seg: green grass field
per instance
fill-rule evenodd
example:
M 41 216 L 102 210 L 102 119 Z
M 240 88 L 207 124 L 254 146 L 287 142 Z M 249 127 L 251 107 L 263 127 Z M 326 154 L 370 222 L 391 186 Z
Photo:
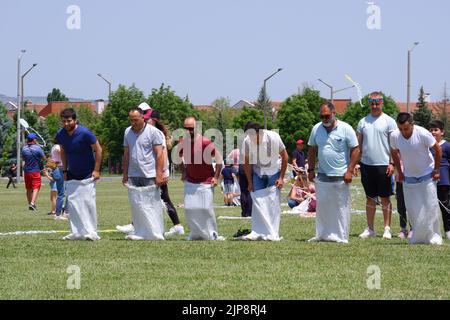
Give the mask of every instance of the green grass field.
M 218 220 L 219 233 L 227 237 L 227 241 L 206 242 L 187 242 L 182 236 L 162 242 L 139 242 L 125 241 L 123 233 L 100 233 L 102 240 L 95 242 L 61 241 L 63 234 L 0 236 L 0 299 L 450 299 L 450 241 L 439 247 L 422 245 L 410 246 L 395 236 L 390 242 L 381 238 L 382 217 L 377 213 L 378 235 L 376 239 L 362 240 L 356 236 L 365 228 L 365 215 L 352 215 L 350 245 L 328 243 L 309 243 L 305 241 L 315 235 L 315 220 L 282 215 L 280 232 L 284 239 L 280 242 L 251 242 L 233 241 L 232 236 L 239 227 L 251 227 L 249 220 Z M 24 230 L 69 230 L 69 222 L 47 218 L 49 189 L 46 185 L 41 191 L 37 214 L 28 211 L 24 188 L 6 190 L 4 180 L 0 185 L 0 233 Z M 100 230 L 111 230 L 118 224 L 127 224 L 130 220 L 130 210 L 126 191 L 119 181 L 108 180 L 97 184 L 98 226 Z M 79 266 L 81 273 L 81 289 L 67 289 L 67 280 L 72 275 L 66 272 L 70 265 Z M 379 266 L 381 273 L 381 289 L 368 289 L 367 282 L 371 275 L 366 272 L 370 265 Z M 359 180 L 355 180 L 352 190 L 354 210 L 364 210 L 363 192 Z M 182 183 L 174 179 L 170 184 L 171 198 L 176 205 L 182 202 Z M 216 208 L 216 215 L 240 216 L 240 208 Z M 398 215 L 394 213 L 392 226 L 394 236 L 398 231 Z M 216 204 L 222 204 L 220 190 L 216 190 Z M 184 211 L 178 208 L 179 217 L 184 223 Z M 166 215 L 166 226 L 170 228 L 170 220 Z

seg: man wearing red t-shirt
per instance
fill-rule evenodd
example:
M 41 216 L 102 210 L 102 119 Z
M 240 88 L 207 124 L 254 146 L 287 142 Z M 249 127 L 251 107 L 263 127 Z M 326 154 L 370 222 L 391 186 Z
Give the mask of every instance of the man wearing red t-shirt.
M 196 132 L 196 120 L 192 117 L 187 117 L 184 122 L 184 128 L 187 133 L 184 140 L 180 141 L 178 150 L 179 154 L 183 159 L 184 166 L 182 166 L 183 173 L 182 178 L 185 185 L 184 204 L 185 214 L 190 230 L 187 240 L 224 240 L 224 238 L 218 235 L 215 215 L 213 209 L 213 189 L 217 184 L 220 174 L 222 166 L 222 156 L 220 152 L 210 140 Z M 215 172 L 212 165 L 213 157 L 216 161 Z

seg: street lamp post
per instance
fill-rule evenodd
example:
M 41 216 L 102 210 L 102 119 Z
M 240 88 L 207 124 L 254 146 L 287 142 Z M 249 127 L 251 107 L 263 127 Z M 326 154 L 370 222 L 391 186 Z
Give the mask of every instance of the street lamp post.
M 21 91 L 21 100 L 19 104 L 19 109 L 22 108 L 23 115 L 25 112 L 25 108 L 26 106 L 24 104 L 24 79 L 31 70 L 37 66 L 37 63 L 34 63 L 21 77 L 21 83 L 20 81 Z M 22 141 L 25 142 L 24 132 L 23 131 Z
M 264 79 L 263 87 L 264 97 L 267 97 L 266 90 L 266 82 L 276 74 L 284 69 L 280 68 L 278 68 L 277 70 L 268 77 Z M 264 109 L 264 128 L 267 129 L 267 107 L 265 104 Z
M 100 73 L 96 74 L 101 78 L 106 82 L 107 82 L 107 83 L 109 87 L 109 91 L 108 100 L 110 99 L 111 93 L 111 81 L 109 81 L 103 77 Z
M 406 110 L 409 114 L 410 96 L 411 78 L 411 53 L 415 47 L 420 43 L 418 42 L 414 42 L 414 44 L 412 48 L 408 50 L 407 59 L 407 105 Z
M 318 79 L 318 81 L 322 82 L 324 84 L 328 87 L 330 88 L 330 100 L 333 105 L 334 103 L 334 94 L 351 88 L 355 87 L 355 85 L 353 85 L 349 87 L 343 88 L 344 89 L 333 90 L 333 86 L 325 82 L 321 79 Z
M 20 80 L 21 68 L 21 59 L 26 50 L 21 50 L 21 51 L 18 58 L 17 69 L 17 103 L 16 101 L 17 105 L 18 103 L 16 117 L 17 115 L 17 134 L 16 145 L 17 143 L 16 152 L 16 168 L 17 166 L 16 177 L 17 183 L 20 183 L 21 163 L 21 158 L 20 141 L 21 143 L 20 134 L 21 136 L 20 129 L 20 97 L 21 89 L 20 84 L 21 84 Z

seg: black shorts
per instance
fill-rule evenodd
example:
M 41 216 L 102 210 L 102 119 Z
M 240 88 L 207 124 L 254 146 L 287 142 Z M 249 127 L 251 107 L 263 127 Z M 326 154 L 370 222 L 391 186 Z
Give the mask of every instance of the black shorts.
M 366 165 L 361 163 L 360 169 L 361 175 L 361 180 L 367 197 L 374 198 L 378 196 L 384 198 L 388 197 L 392 195 L 392 191 L 391 178 L 386 173 L 388 166 L 372 166 Z

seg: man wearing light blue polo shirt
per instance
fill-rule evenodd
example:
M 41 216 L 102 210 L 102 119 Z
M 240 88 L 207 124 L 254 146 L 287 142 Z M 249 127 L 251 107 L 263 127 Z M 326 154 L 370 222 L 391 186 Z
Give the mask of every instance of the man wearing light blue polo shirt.
M 320 114 L 321 122 L 313 127 L 309 140 L 308 161 L 309 165 L 308 176 L 310 181 L 314 181 L 315 175 L 316 156 L 318 156 L 318 171 L 316 187 L 317 203 L 316 226 L 316 236 L 309 241 L 332 241 L 344 243 L 348 243 L 350 220 L 350 200 L 349 185 L 352 181 L 353 172 L 359 156 L 358 140 L 355 132 L 349 124 L 336 119 L 336 111 L 334 105 L 328 102 L 320 106 Z

